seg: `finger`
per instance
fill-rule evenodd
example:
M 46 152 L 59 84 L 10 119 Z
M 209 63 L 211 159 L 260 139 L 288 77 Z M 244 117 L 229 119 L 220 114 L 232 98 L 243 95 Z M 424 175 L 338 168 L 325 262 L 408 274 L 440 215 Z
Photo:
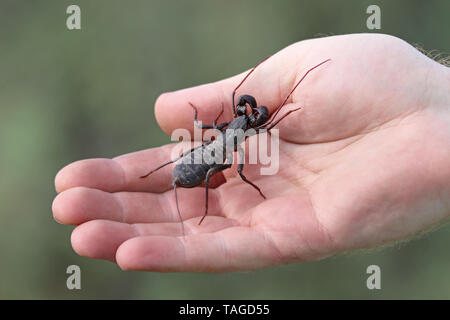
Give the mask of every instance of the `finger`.
M 95 189 L 83 187 L 75 187 L 67 190 L 59 194 L 53 202 L 52 208 L 54 217 L 58 222 L 66 224 L 77 225 L 93 220 L 102 219 L 128 223 L 180 222 L 174 195 L 172 190 L 160 194 L 137 192 L 126 192 L 110 193 Z M 204 216 L 205 206 L 205 189 L 201 188 L 185 189 L 180 188 L 177 192 L 181 216 L 184 221 L 194 217 Z M 208 201 L 209 204 L 208 215 L 212 216 L 221 215 L 222 211 L 216 190 L 210 190 Z
M 55 187 L 57 192 L 61 192 L 70 188 L 81 186 L 100 189 L 111 192 L 119 191 L 125 188 L 126 184 L 126 178 L 123 169 L 119 163 L 110 159 L 88 159 L 74 162 L 61 169 L 57 174 L 55 178 Z
M 129 224 L 105 220 L 93 220 L 85 223 L 77 227 L 72 233 L 71 240 L 72 246 L 76 253 L 82 256 L 104 260 L 115 261 L 116 252 L 120 245 L 126 241 L 135 237 L 152 236 L 182 236 L 182 227 L 180 222 L 168 223 L 134 224 Z M 197 223 L 198 219 L 194 219 L 184 222 L 184 229 L 187 234 L 213 232 L 236 225 L 236 221 L 221 217 L 210 217 L 199 226 Z
M 232 107 L 232 92 L 243 79 L 249 70 L 235 76 L 221 81 L 163 94 L 158 98 L 155 104 L 155 112 L 158 123 L 165 132 L 169 134 L 175 129 L 180 128 L 193 129 L 193 111 L 188 102 L 193 103 L 198 109 L 198 119 L 203 121 L 206 124 L 211 124 L 220 112 L 222 103 L 225 108 L 222 120 L 218 122 L 231 121 L 233 116 Z M 259 105 L 267 105 L 271 111 L 277 106 L 288 92 L 292 81 L 295 77 L 295 69 L 291 65 L 288 69 L 285 61 L 287 52 L 281 51 L 258 66 L 245 82 L 239 89 L 236 95 L 236 99 L 242 94 L 249 94 L 255 97 Z
M 139 191 L 162 192 L 168 190 L 172 182 L 171 171 L 172 166 L 168 166 L 159 170 L 147 179 L 141 179 L 140 177 L 159 165 L 171 160 L 171 153 L 176 144 L 170 144 L 158 148 L 154 148 L 128 154 L 112 159 L 87 159 L 74 162 L 61 169 L 56 176 L 55 181 L 56 191 L 61 192 L 70 188 L 81 186 L 98 189 L 109 192 L 130 191 Z
M 172 144 L 123 155 L 113 159 L 87 159 L 74 162 L 68 165 L 59 171 L 55 178 L 55 187 L 58 193 L 68 189 L 81 186 L 98 189 L 109 192 L 132 191 L 164 192 L 172 188 L 172 172 L 174 164 L 166 166 L 155 172 L 150 176 L 144 179 L 140 177 L 156 167 L 173 159 L 179 152 L 174 156 L 172 151 L 183 150 L 188 150 L 192 147 L 189 142 L 182 145 Z M 212 187 L 220 183 L 220 175 L 214 175 L 211 182 Z
M 121 244 L 116 253 L 116 261 L 122 269 L 131 270 L 141 270 L 167 272 L 177 271 L 194 272 L 219 272 L 256 269 L 267 266 L 278 264 L 282 262 L 277 248 L 260 232 L 248 227 L 242 227 L 238 226 L 224 229 L 214 233 L 206 233 L 189 235 L 184 238 L 180 237 L 158 236 L 148 236 L 133 238 Z
M 115 253 L 120 245 L 127 240 L 138 235 L 137 230 L 126 224 L 104 220 L 95 220 L 83 224 L 74 229 L 71 236 L 71 241 L 72 247 L 77 254 L 87 257 L 112 261 L 115 261 Z
M 188 142 L 182 142 L 184 143 L 166 145 L 161 147 L 126 154 L 115 158 L 114 161 L 118 162 L 122 168 L 125 178 L 127 182 L 125 187 L 121 191 L 136 191 L 163 192 L 173 189 L 172 183 L 174 178 L 172 174 L 175 163 L 170 164 L 156 171 L 146 178 L 140 178 L 157 167 L 167 162 L 175 159 L 183 152 L 189 151 L 191 148 L 199 146 Z M 215 174 L 211 180 L 211 189 L 224 182 L 222 174 Z

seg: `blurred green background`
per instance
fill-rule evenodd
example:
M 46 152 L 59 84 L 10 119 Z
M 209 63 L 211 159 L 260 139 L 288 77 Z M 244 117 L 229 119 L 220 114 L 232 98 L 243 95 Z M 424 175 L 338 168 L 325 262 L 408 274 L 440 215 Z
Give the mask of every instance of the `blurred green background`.
M 122 271 L 112 263 L 80 257 L 73 252 L 70 243 L 70 234 L 73 227 L 60 225 L 52 219 L 51 204 L 55 194 L 53 179 L 59 169 L 70 162 L 88 157 L 109 157 L 167 143 L 171 140 L 157 126 L 153 112 L 154 101 L 160 93 L 218 80 L 246 70 L 260 59 L 300 40 L 324 35 L 366 32 L 366 8 L 373 3 L 381 7 L 383 33 L 392 34 L 427 48 L 450 53 L 450 1 L 237 1 L 120 1 L 116 0 L 76 1 L 1 1 L 0 5 L 0 127 L 1 167 L 0 186 L 1 204 L 0 227 L 0 298 L 129 299 L 265 298 L 270 299 L 375 298 L 450 298 L 450 229 L 446 227 L 402 246 L 371 253 L 344 255 L 317 262 L 276 267 L 258 271 L 215 275 L 203 274 L 166 274 Z M 370 291 L 366 287 L 366 267 L 373 264 L 380 265 L 382 272 L 382 289 Z M 70 291 L 66 287 L 66 267 L 73 264 L 80 265 L 82 273 L 82 289 Z M 66 27 L 66 9 L 71 3 L 81 6 L 81 31 L 69 31 Z

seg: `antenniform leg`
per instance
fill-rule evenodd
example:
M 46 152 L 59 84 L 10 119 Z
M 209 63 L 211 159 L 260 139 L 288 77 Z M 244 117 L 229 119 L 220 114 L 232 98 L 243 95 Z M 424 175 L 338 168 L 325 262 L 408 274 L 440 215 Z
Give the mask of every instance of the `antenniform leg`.
M 282 103 L 276 108 L 274 113 L 272 114 L 267 122 L 255 128 L 257 129 L 269 126 L 275 119 L 276 116 L 286 103 L 289 98 L 300 84 L 306 77 L 311 71 L 317 68 L 323 64 L 331 60 L 332 59 L 328 59 L 311 68 L 304 74 L 302 78 L 298 81 L 290 92 L 286 97 Z M 269 128 L 271 128 L 275 125 L 273 125 Z M 279 122 L 281 119 L 277 121 Z
M 233 89 L 232 96 L 232 105 L 234 117 L 236 117 L 236 112 L 235 99 L 235 95 L 237 91 L 240 87 L 246 80 L 254 71 L 258 66 L 270 57 L 271 56 L 267 56 L 255 65 L 247 74 L 234 90 Z
M 266 128 L 267 132 L 271 133 L 268 131 L 277 125 L 277 124 L 291 113 L 299 110 L 302 109 L 301 107 L 299 108 L 297 108 L 289 111 L 285 114 L 279 119 L 270 125 Z

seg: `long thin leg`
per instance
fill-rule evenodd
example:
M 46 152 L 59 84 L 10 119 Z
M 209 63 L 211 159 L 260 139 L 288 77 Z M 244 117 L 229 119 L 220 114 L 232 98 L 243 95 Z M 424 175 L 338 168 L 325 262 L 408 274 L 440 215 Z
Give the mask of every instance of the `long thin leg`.
M 273 123 L 268 127 L 265 129 L 268 131 L 278 124 L 278 123 L 286 117 L 291 113 L 299 110 L 302 109 L 301 107 L 299 108 L 297 108 L 289 111 L 274 123 Z
M 257 186 L 246 178 L 242 172 L 244 167 L 244 163 L 245 155 L 244 151 L 241 146 L 237 145 L 240 158 L 240 162 L 238 165 L 238 172 L 243 181 L 249 184 L 255 188 L 260 194 L 265 200 L 266 198 L 266 197 L 262 192 L 258 186 Z
M 253 72 L 258 66 L 270 57 L 271 56 L 267 56 L 255 65 L 247 74 L 244 78 L 233 91 L 232 96 L 232 104 L 234 117 L 236 117 L 235 97 L 236 92 L 245 81 Z
M 175 198 L 177 211 L 178 213 L 181 224 L 182 234 L 184 238 L 185 235 L 184 225 L 183 220 L 180 211 L 178 202 L 177 191 L 176 189 L 177 185 L 177 180 L 175 179 L 172 184 L 174 189 Z
M 213 122 L 213 127 L 216 128 L 217 128 L 217 122 L 221 115 L 223 114 L 224 110 L 224 105 L 222 101 L 221 107 L 221 111 L 214 121 Z
M 142 176 L 139 177 L 141 178 L 145 178 L 149 176 L 149 175 L 166 166 L 177 161 L 188 154 L 197 149 L 204 146 L 205 145 L 202 145 L 195 147 L 183 153 L 178 157 L 175 159 L 165 163 L 157 167 L 146 174 Z M 208 144 L 209 142 L 205 143 Z
M 208 211 L 208 196 L 209 180 L 212 175 L 218 172 L 222 171 L 231 167 L 231 164 L 223 164 L 216 167 L 210 168 L 207 173 L 205 181 L 205 188 L 206 192 L 205 203 L 205 212 L 203 216 L 199 222 L 198 224 L 199 226 L 207 215 Z
M 212 126 L 210 125 L 201 124 L 199 123 L 197 118 L 198 112 L 197 108 L 190 102 L 189 101 L 190 106 L 194 109 L 194 124 L 197 128 L 204 129 L 216 129 L 220 130 L 224 128 L 229 123 L 224 123 L 217 125 L 216 126 L 216 122 L 223 112 L 223 104 L 222 106 L 222 110 L 218 117 L 213 121 L 213 125 Z
M 277 107 L 275 111 L 267 122 L 263 124 L 256 128 L 261 128 L 268 125 L 273 122 L 276 116 L 281 109 L 286 103 L 289 98 L 295 90 L 299 85 L 311 71 L 315 69 L 325 63 L 329 61 L 331 61 L 331 59 L 328 59 L 311 68 L 304 74 L 302 78 L 298 81 L 294 87 L 281 104 Z
M 277 125 L 277 124 L 291 113 L 299 110 L 303 108 L 300 107 L 289 111 L 274 123 L 269 126 L 270 127 L 264 128 L 256 129 L 256 134 L 258 134 L 266 132 L 270 135 L 272 133 L 268 130 L 270 130 Z
M 221 131 L 222 131 L 222 129 L 226 127 L 226 125 L 227 127 L 229 123 L 227 122 L 217 125 L 215 129 L 217 129 Z

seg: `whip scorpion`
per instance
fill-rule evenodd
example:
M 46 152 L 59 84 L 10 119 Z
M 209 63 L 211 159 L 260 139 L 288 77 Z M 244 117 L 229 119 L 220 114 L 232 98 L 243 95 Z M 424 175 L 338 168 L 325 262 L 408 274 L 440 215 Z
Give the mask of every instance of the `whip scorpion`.
M 245 152 L 240 145 L 248 136 L 264 132 L 268 132 L 283 119 L 293 112 L 301 109 L 301 107 L 291 110 L 275 121 L 278 113 L 301 82 L 311 71 L 330 60 L 328 59 L 309 69 L 295 85 L 280 105 L 275 110 L 270 117 L 268 108 L 264 106 L 257 106 L 256 99 L 250 95 L 240 95 L 235 105 L 235 93 L 259 65 L 269 58 L 268 56 L 252 68 L 232 92 L 232 107 L 234 116 L 232 122 L 216 123 L 223 112 L 223 104 L 222 110 L 212 125 L 205 125 L 198 122 L 197 117 L 198 110 L 192 103 L 188 102 L 194 112 L 194 126 L 203 129 L 218 129 L 221 133 L 216 138 L 181 154 L 180 156 L 157 167 L 139 178 L 145 178 L 156 171 L 181 159 L 173 171 L 173 186 L 178 214 L 182 224 L 182 231 L 184 236 L 184 226 L 178 203 L 177 186 L 186 188 L 190 188 L 198 186 L 205 182 L 206 197 L 205 202 L 205 212 L 199 222 L 199 226 L 208 214 L 208 187 L 211 176 L 231 167 L 233 162 L 233 153 L 238 151 L 240 158 L 237 171 L 242 180 L 257 190 L 262 197 L 267 199 L 259 187 L 247 179 L 243 173 Z M 251 111 L 247 115 L 247 104 Z M 238 130 L 245 134 L 237 134 Z M 251 130 L 251 134 L 246 134 Z

